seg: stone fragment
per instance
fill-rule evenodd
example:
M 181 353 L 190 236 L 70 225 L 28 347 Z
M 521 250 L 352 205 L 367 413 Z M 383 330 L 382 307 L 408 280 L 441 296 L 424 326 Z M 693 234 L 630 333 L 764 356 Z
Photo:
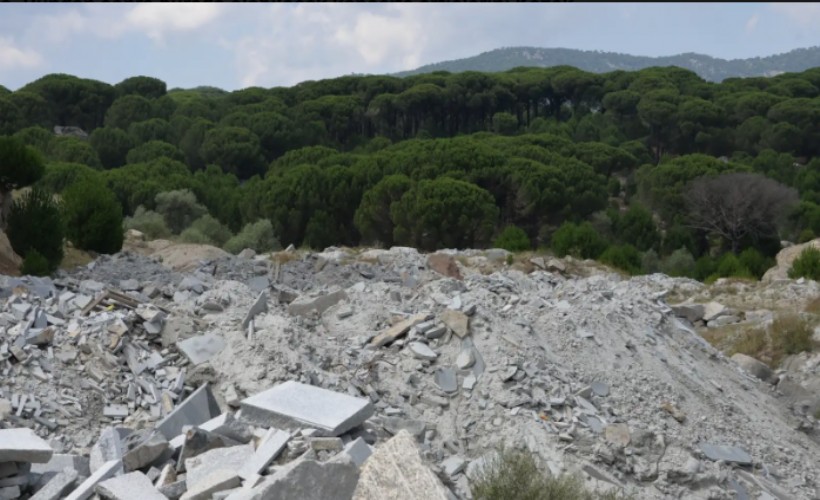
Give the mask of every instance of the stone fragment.
M 465 390 L 472 390 L 477 382 L 477 377 L 473 374 L 471 373 L 465 377 L 462 385 Z
M 438 357 L 438 353 L 434 351 L 426 344 L 419 342 L 411 342 L 408 346 L 412 353 L 415 358 L 426 360 L 434 360 Z
M 336 290 L 336 291 L 316 297 L 301 297 L 294 301 L 288 305 L 288 312 L 294 316 L 308 316 L 313 310 L 320 316 L 329 308 L 348 298 L 347 293 L 343 290 Z
M 200 335 L 176 342 L 176 346 L 181 353 L 189 360 L 192 365 L 196 366 L 205 362 L 223 350 L 226 344 L 222 336 L 210 333 L 208 334 Z
M 253 437 L 251 430 L 246 423 L 236 418 L 232 412 L 226 412 L 198 426 L 200 429 L 227 437 L 242 444 L 248 443 Z
M 686 319 L 692 323 L 694 323 L 704 318 L 706 310 L 704 304 L 686 303 L 679 303 L 681 304 L 669 305 L 675 315 Z
M 453 476 L 461 472 L 465 469 L 466 465 L 465 459 L 459 456 L 455 455 L 444 460 L 441 465 L 445 473 L 449 476 Z
M 256 254 L 255 250 L 254 250 L 250 248 L 245 248 L 238 254 L 237 255 L 238 258 L 248 260 L 254 258 Z
M 191 427 L 186 430 L 179 455 L 178 460 L 178 472 L 182 471 L 187 459 L 195 457 L 208 451 L 220 448 L 231 447 L 240 444 L 222 435 L 209 432 L 197 427 Z
M 0 429 L 0 463 L 5 462 L 16 462 L 47 463 L 51 458 L 53 454 L 53 449 L 49 446 L 47 442 L 35 434 L 33 430 L 25 428 L 5 429 Z
M 135 279 L 120 280 L 120 289 L 125 292 L 139 290 L 140 286 L 139 281 Z
M 125 472 L 130 472 L 145 467 L 161 456 L 169 447 L 168 440 L 158 431 L 146 431 L 138 431 L 126 438 L 125 443 L 126 450 L 122 458 L 122 460 Z
M 421 436 L 426 431 L 426 425 L 423 421 L 396 417 L 384 417 L 382 420 L 382 426 L 391 434 L 396 435 L 403 431 L 409 432 L 413 436 L 417 438 Z
M 631 437 L 629 426 L 627 424 L 619 423 L 607 425 L 605 429 L 605 437 L 606 441 L 615 446 L 622 448 L 626 447 L 630 443 Z
M 746 451 L 741 448 L 733 446 L 720 445 L 702 442 L 698 446 L 708 459 L 715 461 L 722 461 L 736 463 L 740 465 L 752 465 L 752 459 Z
M 185 460 L 185 464 L 186 476 L 185 480 L 189 491 L 197 488 L 197 485 L 206 481 L 208 477 L 222 470 L 226 470 L 238 476 L 241 467 L 251 459 L 254 454 L 254 449 L 253 445 L 249 443 L 244 445 L 213 449 L 203 453 L 195 457 Z
M 381 347 L 394 341 L 405 334 L 414 326 L 429 319 L 427 314 L 417 314 L 394 325 L 377 335 L 371 340 L 370 345 L 377 347 Z
M 187 486 L 184 480 L 177 480 L 177 481 L 158 487 L 158 491 L 170 500 L 178 500 L 185 494 L 187 490 Z
M 122 461 L 118 459 L 106 462 L 67 496 L 65 500 L 85 500 L 92 495 L 97 484 L 115 475 L 117 471 L 122 468 Z
M 449 393 L 454 392 L 458 390 L 457 377 L 455 370 L 447 367 L 437 369 L 434 375 L 434 380 L 437 386 L 442 390 Z
M 270 286 L 270 282 L 268 278 L 264 276 L 256 276 L 248 280 L 247 284 L 250 289 L 255 292 L 260 292 L 264 291 L 269 290 Z
M 737 316 L 733 315 L 722 315 L 718 317 L 707 322 L 707 327 L 712 328 L 717 328 L 728 325 L 738 323 L 741 319 Z
M 463 338 L 470 334 L 469 323 L 469 317 L 462 312 L 448 309 L 441 314 L 440 318 L 443 323 L 452 330 L 454 334 L 461 338 Z
M 52 343 L 55 335 L 55 329 L 51 327 L 44 327 L 42 328 L 30 330 L 26 337 L 26 343 L 30 345 L 44 346 Z
M 114 500 L 129 500 L 133 499 L 148 500 L 168 500 L 154 486 L 146 475 L 140 472 L 132 472 L 127 474 L 108 479 L 98 484 L 95 489 L 97 493 L 105 499 Z
M 121 404 L 108 404 L 103 409 L 103 415 L 107 417 L 123 419 L 129 415 L 129 411 L 127 405 Z
M 242 329 L 245 330 L 253 318 L 259 314 L 268 311 L 268 302 L 269 296 L 267 290 L 260 292 L 256 300 L 247 313 L 241 324 Z
M 228 470 L 220 469 L 195 485 L 194 489 L 188 488 L 185 494 L 181 495 L 181 500 L 210 500 L 214 493 L 234 488 L 240 485 L 241 481 L 237 474 Z
M 342 452 L 348 455 L 355 464 L 360 468 L 362 465 L 373 452 L 372 448 L 359 436 L 356 440 L 352 441 L 345 446 Z
M 132 432 L 128 429 L 111 427 L 107 427 L 101 431 L 100 436 L 92 448 L 90 455 L 90 471 L 93 473 L 109 461 L 121 459 L 125 451 L 124 438 Z
M 58 500 L 64 497 L 67 492 L 75 483 L 80 475 L 76 470 L 67 467 L 52 477 L 43 487 L 38 490 L 36 494 L 31 497 L 30 500 Z
M 670 402 L 664 402 L 661 404 L 661 408 L 668 413 L 676 420 L 681 423 L 685 422 L 686 417 L 685 413 L 679 408 L 674 404 Z
M 447 489 L 423 461 L 420 451 L 412 435 L 406 431 L 402 431 L 377 448 L 375 452 L 364 462 L 352 500 L 366 500 L 388 498 L 400 498 L 404 500 L 448 500 L 450 497 Z
M 716 302 L 710 302 L 704 305 L 704 311 L 702 319 L 707 322 L 711 321 L 720 316 L 726 313 L 727 309 L 726 306 Z
M 242 418 L 250 422 L 268 427 L 284 428 L 305 426 L 315 428 L 325 435 L 338 436 L 362 423 L 373 414 L 374 408 L 370 400 L 351 396 L 294 381 L 287 381 L 268 390 L 245 399 L 241 404 Z
M 471 367 L 475 362 L 475 358 L 472 348 L 466 348 L 461 351 L 458 355 L 456 360 L 456 364 L 459 369 L 467 369 Z
M 271 429 L 250 458 L 243 464 L 239 470 L 239 474 L 242 479 L 248 480 L 256 474 L 262 473 L 270 464 L 284 449 L 290 439 L 290 434 L 281 430 Z
M 211 391 L 210 387 L 207 383 L 202 385 L 181 403 L 156 426 L 156 429 L 160 431 L 168 440 L 172 439 L 181 434 L 183 426 L 188 425 L 197 426 L 217 416 L 221 413 L 218 405 Z
M 458 280 L 463 280 L 457 262 L 453 256 L 441 253 L 436 253 L 428 255 L 427 262 L 428 267 L 441 275 Z
M 204 283 L 200 280 L 192 276 L 185 276 L 178 286 L 178 290 L 183 291 L 191 291 L 197 294 L 200 294 L 204 292 Z
M 737 353 L 731 356 L 731 359 L 742 368 L 760 380 L 768 382 L 773 378 L 773 372 L 769 367 L 763 363 L 752 357 L 741 353 Z
M 289 500 L 293 499 L 306 500 L 351 499 L 359 477 L 359 471 L 355 464 L 345 455 L 342 459 L 335 457 L 330 460 L 321 463 L 314 460 L 304 459 L 296 460 L 280 468 L 273 474 L 266 478 L 247 495 L 234 497 L 243 500 Z
M 596 381 L 591 384 L 590 387 L 593 393 L 598 396 L 603 397 L 608 396 L 610 392 L 610 388 L 609 388 L 608 384 L 602 382 Z

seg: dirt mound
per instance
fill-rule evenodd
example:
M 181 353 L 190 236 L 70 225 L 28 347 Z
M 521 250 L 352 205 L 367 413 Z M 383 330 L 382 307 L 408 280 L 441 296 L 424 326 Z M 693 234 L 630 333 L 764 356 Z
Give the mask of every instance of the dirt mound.
M 808 242 L 788 247 L 782 250 L 777 254 L 776 259 L 777 264 L 766 272 L 762 278 L 762 281 L 772 281 L 780 279 L 788 279 L 788 272 L 794 261 L 804 249 L 810 246 L 820 249 L 820 238 Z
M 155 257 L 159 258 L 162 263 L 173 270 L 185 272 L 191 271 L 197 268 L 202 260 L 213 260 L 229 256 L 229 253 L 219 248 L 210 245 L 196 244 L 172 244 L 162 248 L 151 254 Z
M 15 253 L 5 233 L 0 231 L 0 274 L 3 274 L 13 276 L 20 276 L 19 267 L 22 262 L 22 258 Z

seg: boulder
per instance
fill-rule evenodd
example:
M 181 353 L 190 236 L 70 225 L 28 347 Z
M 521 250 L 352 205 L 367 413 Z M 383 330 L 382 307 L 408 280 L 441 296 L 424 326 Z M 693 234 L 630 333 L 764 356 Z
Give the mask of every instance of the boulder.
M 447 277 L 459 280 L 463 280 L 458 264 L 453 256 L 441 253 L 429 254 L 426 265 L 436 272 Z
M 731 356 L 731 359 L 746 371 L 761 380 L 767 382 L 772 379 L 773 373 L 769 367 L 756 359 L 741 353 L 737 353 Z

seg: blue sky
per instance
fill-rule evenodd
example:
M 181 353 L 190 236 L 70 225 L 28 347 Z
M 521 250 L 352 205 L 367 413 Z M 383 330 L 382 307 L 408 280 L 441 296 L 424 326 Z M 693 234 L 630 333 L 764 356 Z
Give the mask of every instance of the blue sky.
M 694 3 L 680 4 L 596 3 L 415 4 L 343 3 L 328 4 L 86 3 L 1 3 L 0 8 L 0 84 L 13 90 L 48 73 L 67 73 L 114 83 L 135 75 L 155 76 L 167 82 L 169 88 L 209 85 L 231 90 L 255 85 L 269 87 L 354 73 L 387 73 L 411 69 L 424 64 L 465 57 L 504 46 L 559 47 L 610 51 L 652 56 L 697 52 L 724 58 L 764 56 L 820 44 L 820 3 Z

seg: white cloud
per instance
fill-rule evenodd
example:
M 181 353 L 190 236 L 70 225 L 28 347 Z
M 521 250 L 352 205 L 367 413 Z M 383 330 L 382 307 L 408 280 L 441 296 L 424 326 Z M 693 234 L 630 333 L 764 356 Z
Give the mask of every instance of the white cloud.
M 820 24 L 820 4 L 816 3 L 771 3 L 770 8 L 774 11 L 784 15 L 798 25 L 803 27 L 807 27 Z
M 745 25 L 745 29 L 748 34 L 754 32 L 757 27 L 759 20 L 759 14 L 755 13 L 748 19 Z
M 416 17 L 414 11 L 400 8 L 394 8 L 398 16 L 381 15 L 368 12 L 364 12 L 357 15 L 352 25 L 343 25 L 339 27 L 334 36 L 335 41 L 356 51 L 363 59 L 367 66 L 375 67 L 389 61 L 401 60 L 403 66 L 418 65 L 420 54 L 426 45 L 427 39 L 423 24 Z
M 218 18 L 223 9 L 223 4 L 213 3 L 140 3 L 128 12 L 125 17 L 130 26 L 143 32 L 148 36 L 156 41 L 162 41 L 166 33 L 173 32 L 182 32 L 195 30 L 204 26 Z
M 42 56 L 37 52 L 31 49 L 26 49 L 17 47 L 12 39 L 8 38 L 0 37 L 0 69 L 8 70 L 21 68 L 26 69 L 34 68 L 40 66 L 43 62 Z

